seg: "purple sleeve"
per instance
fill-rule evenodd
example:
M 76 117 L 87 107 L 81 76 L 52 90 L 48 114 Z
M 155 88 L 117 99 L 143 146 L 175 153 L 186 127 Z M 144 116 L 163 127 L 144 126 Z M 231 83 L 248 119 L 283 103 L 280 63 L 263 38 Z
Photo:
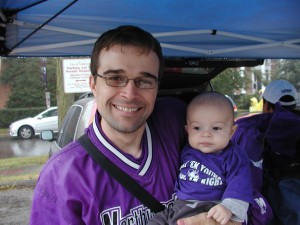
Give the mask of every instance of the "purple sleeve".
M 230 198 L 234 198 L 248 202 L 252 204 L 253 198 L 253 192 L 251 174 L 250 166 L 250 162 L 248 158 L 246 153 L 236 145 L 232 144 L 231 152 L 226 159 L 224 165 L 224 171 L 226 171 L 226 181 L 227 187 L 221 199 Z
M 72 161 L 68 161 L 61 157 L 60 156 L 63 150 L 50 158 L 46 164 L 43 169 L 40 175 L 35 188 L 33 197 L 30 220 L 30 225 L 35 225 L 72 224 L 77 225 L 84 224 L 81 217 L 80 204 L 76 199 L 70 197 L 70 192 L 72 189 L 72 185 L 75 185 L 75 183 L 70 184 L 67 178 L 64 174 L 70 174 L 69 169 L 73 170 L 74 174 L 78 172 L 75 167 L 71 167 Z M 78 145 L 71 142 L 71 146 Z M 75 176 L 73 180 L 76 180 Z
M 265 198 L 259 191 L 255 190 L 254 191 L 254 201 L 253 203 L 249 205 L 248 214 L 249 219 L 248 221 L 248 225 L 263 225 L 268 224 L 268 222 L 272 220 L 273 216 L 272 208 L 271 207 Z

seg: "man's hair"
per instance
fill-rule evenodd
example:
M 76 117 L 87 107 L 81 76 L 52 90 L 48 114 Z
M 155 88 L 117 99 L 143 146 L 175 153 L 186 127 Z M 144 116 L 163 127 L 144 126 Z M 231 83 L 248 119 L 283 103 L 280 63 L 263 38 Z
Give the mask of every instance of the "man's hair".
M 289 95 L 286 95 L 282 96 L 279 100 L 279 102 L 291 102 L 295 101 L 294 97 L 293 97 Z M 296 104 L 289 105 L 285 105 L 281 104 L 281 107 L 285 108 L 287 110 L 292 111 L 290 110 L 295 110 L 296 108 Z M 264 98 L 263 99 L 263 104 L 266 104 L 267 103 L 269 108 L 273 110 L 274 112 L 275 108 L 275 104 L 272 103 L 268 101 Z
M 150 33 L 140 28 L 135 26 L 126 25 L 124 26 L 120 26 L 114 29 L 108 31 L 102 34 L 95 43 L 92 53 L 91 58 L 90 68 L 92 75 L 96 76 L 97 70 L 99 66 L 99 55 L 102 49 L 108 49 L 115 45 L 128 46 L 132 46 L 140 48 L 144 50 L 144 53 L 148 53 L 152 51 L 156 53 L 158 57 L 159 61 L 159 71 L 158 78 L 159 80 L 163 72 L 164 66 L 162 51 L 160 44 Z

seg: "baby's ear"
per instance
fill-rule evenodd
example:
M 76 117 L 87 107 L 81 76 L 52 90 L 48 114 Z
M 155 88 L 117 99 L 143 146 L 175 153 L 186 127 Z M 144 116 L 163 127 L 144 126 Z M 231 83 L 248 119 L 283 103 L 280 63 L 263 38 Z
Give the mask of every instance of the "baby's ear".
M 233 125 L 231 129 L 231 137 L 232 137 L 237 128 L 237 125 Z
M 189 126 L 185 125 L 185 129 L 188 134 L 188 127 Z

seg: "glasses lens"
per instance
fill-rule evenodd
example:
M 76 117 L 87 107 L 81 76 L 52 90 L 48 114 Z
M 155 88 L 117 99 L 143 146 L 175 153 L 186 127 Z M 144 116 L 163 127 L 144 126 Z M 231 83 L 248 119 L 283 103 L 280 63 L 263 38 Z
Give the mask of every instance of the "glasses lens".
M 156 87 L 157 81 L 155 78 L 146 77 L 144 78 L 138 78 L 134 79 L 134 80 L 136 87 L 143 89 L 151 89 Z
M 127 82 L 127 78 L 124 76 L 119 75 L 115 75 L 113 76 L 109 76 L 105 78 L 106 80 L 107 85 L 113 86 L 116 87 L 121 87 L 126 86 Z

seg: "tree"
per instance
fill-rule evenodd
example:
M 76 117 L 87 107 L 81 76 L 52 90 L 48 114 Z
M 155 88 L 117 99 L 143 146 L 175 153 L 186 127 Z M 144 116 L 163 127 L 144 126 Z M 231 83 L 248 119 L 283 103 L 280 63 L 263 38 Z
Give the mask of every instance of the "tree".
M 42 79 L 41 62 L 41 58 L 7 58 L 2 60 L 6 68 L 3 72 L 1 79 L 2 83 L 11 85 L 11 94 L 7 104 L 7 108 L 37 107 L 41 107 L 46 105 L 45 100 L 45 91 L 46 86 Z M 51 105 L 56 105 L 56 62 L 50 58 L 46 60 L 47 87 L 47 89 L 51 94 Z
M 245 87 L 245 84 L 246 80 L 242 77 L 241 76 L 237 69 L 233 68 L 229 68 L 227 69 L 221 73 L 211 81 L 213 88 L 224 94 L 226 94 L 231 96 L 235 94 L 235 91 L 241 89 Z
M 298 91 L 300 90 L 300 60 L 273 60 L 273 67 L 272 80 L 280 79 L 284 79 L 288 81 L 293 84 Z

